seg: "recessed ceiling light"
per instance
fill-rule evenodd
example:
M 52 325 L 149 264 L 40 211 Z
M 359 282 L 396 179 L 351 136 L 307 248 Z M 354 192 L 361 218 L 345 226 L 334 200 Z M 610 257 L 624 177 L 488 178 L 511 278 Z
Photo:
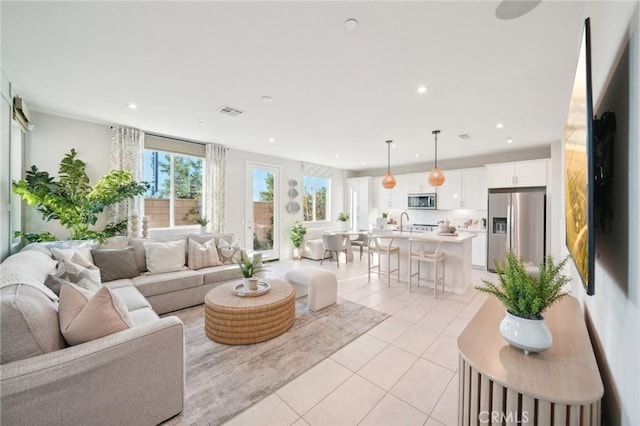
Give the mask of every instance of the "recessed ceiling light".
M 127 106 L 131 109 L 137 109 L 137 105 L 134 103 L 128 103 Z
M 414 154 L 415 157 L 418 158 L 420 156 L 419 153 Z
M 508 20 L 520 17 L 532 11 L 536 7 L 537 7 L 542 0 L 505 0 L 500 2 L 495 12 L 495 16 L 499 19 L 504 20 Z
M 393 142 L 391 146 L 393 147 L 391 148 L 396 148 L 396 144 L 394 143 Z
M 199 125 L 202 126 L 206 124 L 206 123 L 201 121 L 196 123 Z
M 507 143 L 509 144 L 513 143 L 513 139 L 510 137 L 507 138 Z
M 339 154 L 337 154 L 335 155 L 336 159 L 340 158 Z
M 364 159 L 362 162 L 362 165 L 366 165 L 366 161 Z
M 503 123 L 497 123 L 496 126 L 496 128 L 501 129 L 505 126 L 504 125 Z
M 422 85 L 418 87 L 417 91 L 418 92 L 416 93 L 423 94 L 427 92 L 427 87 L 423 85 Z
M 345 27 L 350 30 L 356 29 L 358 25 L 358 21 L 356 19 L 350 18 L 345 21 Z
M 270 96 L 261 96 L 261 98 L 260 98 L 263 102 L 268 103 L 272 102 L 273 100 L 274 99 Z
M 275 139 L 273 138 L 269 138 L 269 142 L 271 143 L 275 142 Z

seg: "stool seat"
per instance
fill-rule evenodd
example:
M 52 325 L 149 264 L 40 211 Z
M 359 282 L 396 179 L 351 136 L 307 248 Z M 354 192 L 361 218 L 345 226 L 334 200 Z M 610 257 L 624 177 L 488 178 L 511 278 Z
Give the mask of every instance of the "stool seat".
M 369 240 L 368 251 L 368 282 L 370 282 L 371 271 L 377 268 L 378 277 L 382 274 L 387 275 L 388 286 L 390 287 L 391 274 L 397 271 L 397 281 L 400 282 L 400 271 L 399 246 L 393 246 L 394 237 L 372 235 Z M 381 270 L 381 257 L 384 255 L 387 259 L 387 270 L 383 272 Z M 391 257 L 393 254 L 396 258 L 396 269 L 391 269 Z M 378 257 L 378 263 L 372 265 L 372 260 L 376 254 Z
M 296 299 L 304 296 L 308 296 L 307 306 L 311 311 L 316 311 L 335 303 L 337 300 L 337 279 L 335 274 L 322 268 L 312 267 L 300 267 L 286 272 L 284 276 L 284 280 L 290 283 L 294 288 L 296 293 L 295 297 Z
M 434 298 L 437 298 L 437 290 L 438 282 L 442 281 L 442 292 L 444 293 L 445 270 L 444 266 L 445 258 L 445 253 L 440 249 L 441 242 L 438 243 L 435 251 L 427 249 L 426 246 L 433 243 L 419 239 L 409 238 L 409 270 L 408 289 L 410 293 L 412 289 L 413 278 L 416 277 L 416 283 L 418 287 L 421 279 L 428 281 L 426 278 L 420 278 L 420 267 L 423 262 L 433 265 L 433 274 Z M 413 274 L 412 262 L 417 260 L 417 272 Z M 438 275 L 438 264 L 440 268 L 441 275 Z

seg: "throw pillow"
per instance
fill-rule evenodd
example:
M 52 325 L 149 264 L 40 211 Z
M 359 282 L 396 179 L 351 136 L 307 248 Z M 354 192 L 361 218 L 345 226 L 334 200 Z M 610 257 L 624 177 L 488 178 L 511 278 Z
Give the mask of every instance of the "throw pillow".
M 139 275 L 138 269 L 135 258 L 134 250 L 133 246 L 122 249 L 92 249 L 91 251 L 95 264 L 100 269 L 101 282 L 106 282 L 126 278 L 131 278 Z
M 219 258 L 217 248 L 213 239 L 209 240 L 203 244 L 191 239 L 189 241 L 188 266 L 191 269 L 199 269 L 212 266 L 219 266 L 224 264 Z
M 185 269 L 185 239 L 180 241 L 164 242 L 143 242 L 145 249 L 146 266 L 149 274 L 171 272 Z
M 46 287 L 47 287 L 51 290 L 58 296 L 60 296 L 61 286 L 66 283 L 70 283 L 70 282 L 59 277 L 52 275 L 48 275 L 44 283 Z
M 60 328 L 63 336 L 69 345 L 76 345 L 106 336 L 132 327 L 133 323 L 127 309 L 125 302 L 109 288 L 103 285 L 95 294 L 72 284 L 63 284 L 61 288 L 60 300 L 58 308 Z
M 81 287 L 94 292 L 98 290 L 101 286 L 100 270 L 96 266 L 89 262 L 82 256 L 78 253 L 75 253 L 70 259 L 66 259 L 61 262 L 62 267 L 59 266 L 56 276 L 63 278 Z
M 224 264 L 231 264 L 236 263 L 240 260 L 241 252 L 241 248 L 230 245 L 225 239 L 220 239 L 218 242 L 218 249 L 220 257 Z
M 88 262 L 93 264 L 93 259 L 91 253 L 91 245 L 81 245 L 71 248 L 56 248 L 58 247 L 51 248 L 51 252 L 56 260 L 60 261 L 69 260 L 73 257 L 74 254 L 78 254 Z

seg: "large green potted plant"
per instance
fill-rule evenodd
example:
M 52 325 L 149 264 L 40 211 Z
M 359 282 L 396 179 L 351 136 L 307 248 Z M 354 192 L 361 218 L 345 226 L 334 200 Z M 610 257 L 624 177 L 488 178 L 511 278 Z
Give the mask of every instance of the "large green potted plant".
M 86 171 L 86 164 L 78 158 L 74 148 L 61 161 L 57 179 L 45 171 L 40 171 L 34 164 L 26 174 L 25 179 L 12 183 L 13 192 L 17 194 L 40 213 L 45 221 L 57 220 L 70 231 L 70 239 L 94 239 L 103 240 L 108 237 L 125 233 L 127 228 L 127 220 L 108 224 L 101 230 L 89 229 L 98 221 L 98 216 L 106 207 L 145 193 L 149 186 L 147 183 L 134 181 L 131 172 L 113 170 L 101 178 L 92 186 Z M 16 237 L 21 236 L 30 242 L 37 241 L 50 240 L 52 235 L 48 233 L 34 234 L 17 232 Z
M 294 251 L 293 258 L 298 261 L 301 257 L 301 249 L 307 230 L 307 229 L 300 221 L 296 221 L 293 227 L 290 228 L 290 232 L 289 237 L 294 247 Z
M 476 287 L 479 291 L 493 295 L 504 305 L 506 310 L 505 317 L 500 324 L 501 335 L 512 345 L 524 350 L 525 354 L 544 351 L 552 345 L 552 336 L 545 323 L 542 314 L 547 308 L 567 294 L 563 290 L 564 285 L 571 279 L 561 274 L 568 257 L 557 265 L 550 255 L 535 271 L 528 267 L 514 253 L 509 252 L 504 262 L 495 262 L 495 268 L 500 284 L 496 285 L 490 281 L 484 280 L 482 285 Z

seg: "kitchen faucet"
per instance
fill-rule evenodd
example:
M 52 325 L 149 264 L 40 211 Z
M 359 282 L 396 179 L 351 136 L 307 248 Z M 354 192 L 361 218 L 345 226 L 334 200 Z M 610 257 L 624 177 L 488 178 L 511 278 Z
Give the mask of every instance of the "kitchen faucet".
M 405 216 L 406 214 L 407 220 L 408 222 L 410 219 L 407 212 L 403 211 L 401 214 L 400 219 L 400 231 L 402 232 L 404 231 L 403 226 L 403 216 Z

